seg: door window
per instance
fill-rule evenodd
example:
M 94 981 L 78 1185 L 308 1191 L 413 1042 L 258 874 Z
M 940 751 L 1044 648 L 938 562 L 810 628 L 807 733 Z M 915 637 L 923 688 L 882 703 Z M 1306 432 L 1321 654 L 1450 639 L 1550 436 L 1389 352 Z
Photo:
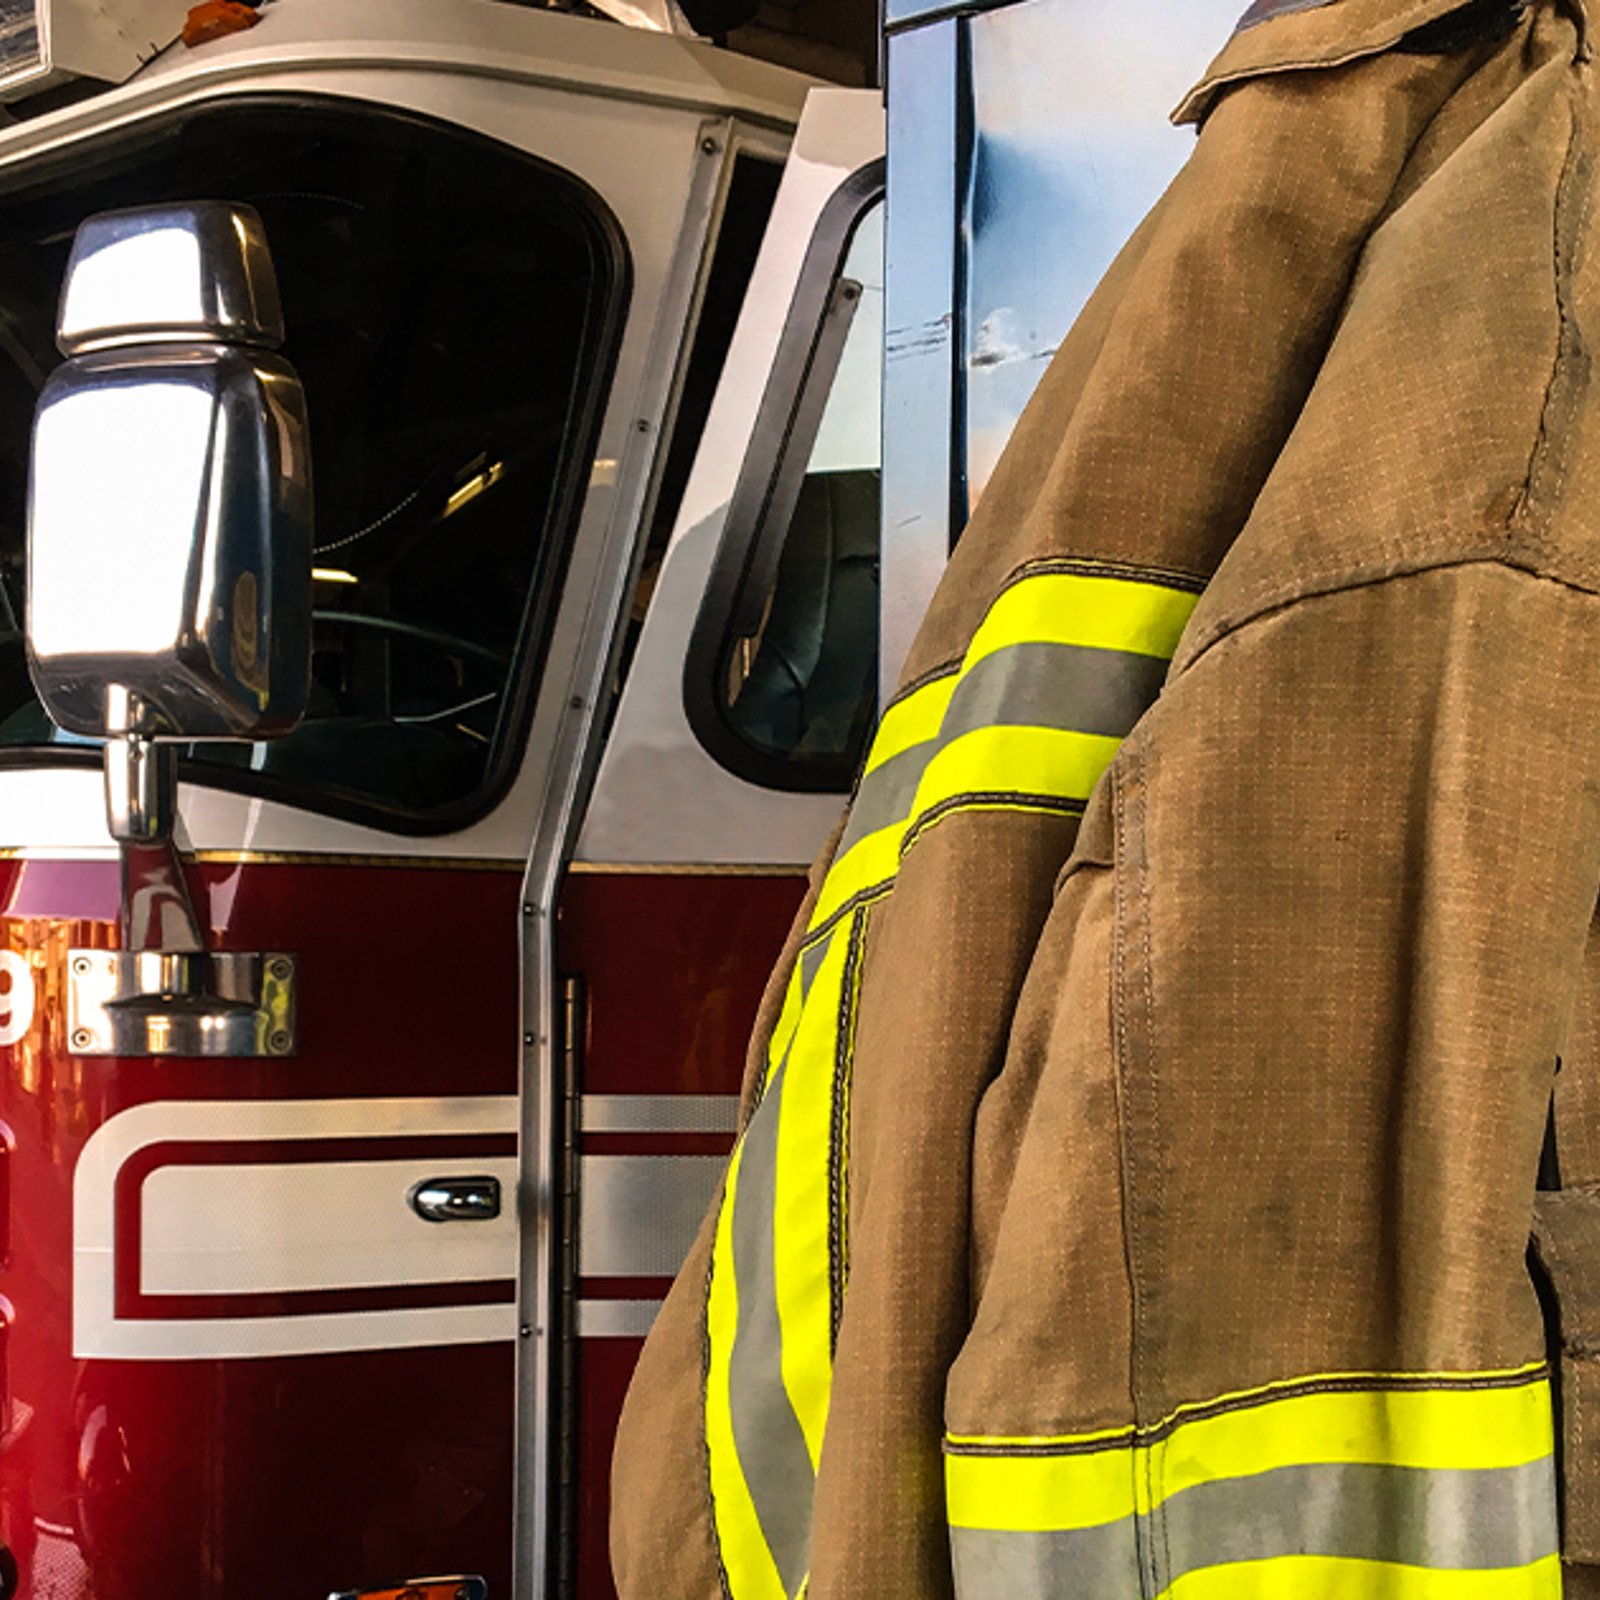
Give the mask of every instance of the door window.
M 684 701 L 695 732 L 719 761 L 741 776 L 771 788 L 847 791 L 876 719 L 883 276 L 883 167 L 878 161 L 849 179 L 820 217 L 728 517 L 687 662 Z
M 51 727 L 28 685 L 22 637 L 27 440 L 37 393 L 59 358 L 52 339 L 62 275 L 76 224 L 95 211 L 221 195 L 261 212 L 281 283 L 289 358 L 304 382 L 312 439 L 315 509 L 313 693 L 308 717 L 293 735 L 266 744 L 190 746 L 190 776 L 411 832 L 460 827 L 490 806 L 514 773 L 570 538 L 583 497 L 626 289 L 626 261 L 616 228 L 596 198 L 573 179 L 500 144 L 411 117 L 327 104 L 246 98 L 198 109 L 71 157 L 71 165 L 0 194 L 0 751 L 30 762 L 62 755 L 73 742 Z

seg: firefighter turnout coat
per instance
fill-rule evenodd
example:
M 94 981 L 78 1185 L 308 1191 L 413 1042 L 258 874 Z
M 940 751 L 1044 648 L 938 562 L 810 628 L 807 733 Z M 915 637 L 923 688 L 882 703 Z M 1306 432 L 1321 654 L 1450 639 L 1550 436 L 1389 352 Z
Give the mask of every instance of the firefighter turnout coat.
M 1259 0 L 1180 115 L 1203 126 L 1193 158 L 1124 250 L 1056 357 L 953 559 L 763 1007 L 749 1066 L 743 1130 L 721 1192 L 643 1354 L 618 1437 L 612 1548 L 622 1600 L 1510 1600 L 1596 1592 L 1582 1565 L 1600 1557 L 1600 949 L 1590 936 L 1600 872 L 1600 271 L 1595 69 L 1578 0 Z

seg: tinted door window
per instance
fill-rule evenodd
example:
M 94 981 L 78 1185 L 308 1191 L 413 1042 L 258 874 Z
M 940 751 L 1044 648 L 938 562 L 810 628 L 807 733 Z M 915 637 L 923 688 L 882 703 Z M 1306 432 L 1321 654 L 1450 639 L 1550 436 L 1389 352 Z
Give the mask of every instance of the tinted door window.
M 572 179 L 504 147 L 412 118 L 325 106 L 237 100 L 167 121 L 148 135 L 75 157 L 52 178 L 0 195 L 0 748 L 62 747 L 28 687 L 21 636 L 27 440 L 36 393 L 58 358 L 52 334 L 62 272 L 75 225 L 94 211 L 197 197 L 245 200 L 262 214 L 281 283 L 290 358 L 305 383 L 312 435 L 316 511 L 314 685 L 310 714 L 297 733 L 268 745 L 191 747 L 193 775 L 404 829 L 457 827 L 488 806 L 513 771 L 571 531 L 581 500 L 626 281 L 621 245 L 597 201 Z
M 847 790 L 875 723 L 877 692 L 884 240 L 881 163 L 848 179 L 819 220 L 728 518 L 689 653 L 684 704 L 696 734 L 721 763 L 749 780 L 782 790 Z

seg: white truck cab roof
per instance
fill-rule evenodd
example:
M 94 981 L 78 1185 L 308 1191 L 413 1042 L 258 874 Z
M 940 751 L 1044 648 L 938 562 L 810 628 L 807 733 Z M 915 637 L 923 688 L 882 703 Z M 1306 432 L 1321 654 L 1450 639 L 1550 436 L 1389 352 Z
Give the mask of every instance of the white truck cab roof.
M 0 170 L 54 142 L 196 92 L 218 90 L 230 79 L 248 80 L 254 90 L 270 72 L 275 90 L 294 90 L 297 75 L 370 68 L 538 84 L 623 101 L 722 115 L 783 131 L 793 129 L 807 93 L 819 80 L 693 39 L 491 0 L 272 0 L 254 28 L 191 49 L 175 42 L 143 67 L 128 83 L 0 131 Z M 341 92 L 359 88 L 346 77 Z

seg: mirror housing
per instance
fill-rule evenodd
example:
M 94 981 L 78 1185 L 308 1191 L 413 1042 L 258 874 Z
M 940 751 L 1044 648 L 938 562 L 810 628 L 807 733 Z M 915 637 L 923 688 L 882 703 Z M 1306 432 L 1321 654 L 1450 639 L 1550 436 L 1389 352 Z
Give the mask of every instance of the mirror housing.
M 276 283 L 260 219 L 250 208 L 219 201 L 107 214 L 84 222 L 75 242 L 62 299 L 57 342 L 69 359 L 49 378 L 36 410 L 29 494 L 27 625 L 30 670 L 40 699 L 57 724 L 80 735 L 178 739 L 261 739 L 290 731 L 304 713 L 310 682 L 312 495 L 305 399 L 295 370 L 275 352 L 284 337 Z

